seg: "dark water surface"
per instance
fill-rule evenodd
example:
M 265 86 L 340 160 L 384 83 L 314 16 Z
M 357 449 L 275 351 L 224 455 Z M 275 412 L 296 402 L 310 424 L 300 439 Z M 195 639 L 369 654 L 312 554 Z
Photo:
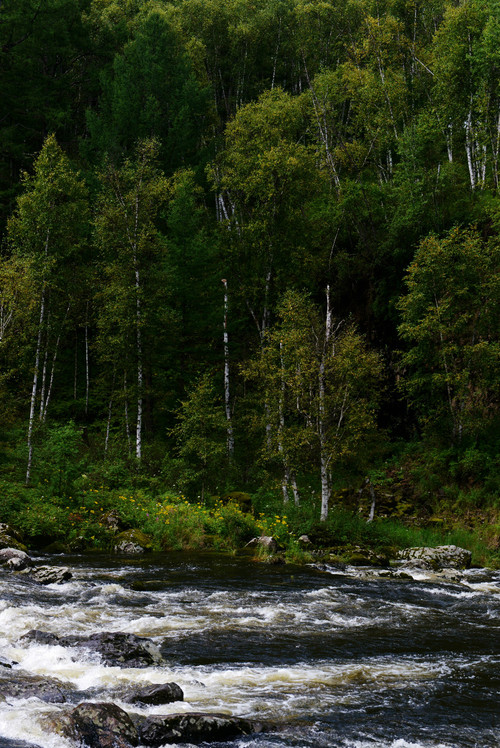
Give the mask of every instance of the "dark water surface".
M 244 558 L 208 555 L 165 554 L 138 561 L 83 557 L 43 559 L 55 564 L 69 564 L 75 572 L 71 582 L 42 588 L 12 573 L 0 571 L 0 654 L 20 662 L 16 669 L 61 680 L 78 700 L 112 700 L 130 711 L 117 694 L 125 686 L 176 681 L 184 691 L 185 702 L 140 710 L 145 714 L 191 711 L 218 711 L 270 721 L 277 726 L 272 732 L 223 745 L 260 748 L 307 747 L 385 748 L 462 747 L 498 748 L 500 744 L 500 572 L 470 570 L 460 583 L 443 582 L 420 573 L 417 580 L 366 578 L 352 570 L 346 574 L 308 568 L 269 566 Z M 96 656 L 75 649 L 35 644 L 20 646 L 19 637 L 34 627 L 57 634 L 122 631 L 152 638 L 160 648 L 165 661 L 161 666 L 142 669 L 105 667 Z M 2 701 L 0 679 L 0 748 L 14 748 L 21 740 L 45 748 L 72 748 L 70 743 L 44 730 L 39 718 L 62 707 L 34 699 Z

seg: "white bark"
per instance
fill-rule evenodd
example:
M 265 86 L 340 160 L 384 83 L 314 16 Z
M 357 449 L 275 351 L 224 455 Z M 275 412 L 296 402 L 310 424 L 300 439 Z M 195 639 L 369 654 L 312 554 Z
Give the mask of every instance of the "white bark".
M 45 401 L 43 405 L 43 420 L 45 423 L 49 403 L 51 397 L 54 378 L 55 369 L 58 353 L 60 342 L 61 335 L 64 328 L 65 324 L 70 308 L 70 303 L 68 303 L 64 318 L 62 322 L 60 330 L 55 343 L 53 356 L 52 359 L 51 370 L 48 389 L 47 394 Z
M 323 521 L 327 520 L 331 492 L 330 485 L 328 467 L 330 459 L 327 449 L 326 429 L 325 388 L 325 365 L 328 354 L 331 335 L 332 319 L 330 304 L 330 287 L 327 285 L 326 294 L 326 303 L 325 338 L 321 358 L 319 372 L 319 403 L 318 426 L 320 446 L 321 495 L 321 511 L 320 520 Z
M 42 339 L 42 332 L 45 315 L 45 288 L 43 288 L 41 297 L 39 325 L 36 350 L 35 355 L 35 361 L 31 397 L 27 441 L 28 455 L 26 475 L 26 485 L 30 483 L 31 474 L 33 451 L 33 429 L 35 413 L 35 408 L 37 395 L 41 345 Z M 47 240 L 48 243 L 48 235 Z
M 47 315 L 47 320 L 45 338 L 45 349 L 43 357 L 43 362 L 41 375 L 40 396 L 39 421 L 42 421 L 44 414 L 45 390 L 46 386 L 46 379 L 48 359 L 49 336 L 50 332 L 50 312 Z
M 130 456 L 132 452 L 131 439 L 131 435 L 129 418 L 128 407 L 128 401 L 127 378 L 126 370 L 124 373 L 124 408 L 125 426 L 126 434 L 128 449 L 128 453 Z
M 142 456 L 142 426 L 143 404 L 143 357 L 142 346 L 141 323 L 141 308 L 139 292 L 140 292 L 140 277 L 138 269 L 136 265 L 135 275 L 136 291 L 136 337 L 137 359 L 137 410 L 136 433 L 136 457 L 139 462 Z
M 108 408 L 108 415 L 107 419 L 105 440 L 104 449 L 104 455 L 106 456 L 109 444 L 110 428 L 111 424 L 112 410 L 114 394 L 115 384 L 116 372 L 114 369 L 113 374 L 112 388 Z
M 89 351 L 88 328 L 88 303 L 87 301 L 86 310 L 85 333 L 85 363 L 86 381 L 85 404 L 85 414 L 88 415 L 89 395 L 90 382 L 89 369 Z
M 370 523 L 373 521 L 375 513 L 376 500 L 375 491 L 372 483 L 369 480 L 369 485 L 371 500 L 371 504 L 369 516 L 367 522 Z
M 229 357 L 228 318 L 228 294 L 227 279 L 221 279 L 224 286 L 224 307 L 223 330 L 224 358 L 224 388 L 225 410 L 227 425 L 227 443 L 228 455 L 231 460 L 234 456 L 234 435 L 233 431 L 230 398 L 230 380 Z
M 284 504 L 288 504 L 289 498 L 288 488 L 290 481 L 290 474 L 287 456 L 284 449 L 283 442 L 283 432 L 285 425 L 284 409 L 285 393 L 286 384 L 285 379 L 283 355 L 283 345 L 280 340 L 280 356 L 281 384 L 278 405 L 278 448 L 283 464 L 283 475 L 282 486 L 283 500 Z
M 12 307 L 9 309 L 6 305 L 3 298 L 0 303 L 0 342 L 2 341 L 10 324 L 12 321 L 14 313 L 14 308 Z

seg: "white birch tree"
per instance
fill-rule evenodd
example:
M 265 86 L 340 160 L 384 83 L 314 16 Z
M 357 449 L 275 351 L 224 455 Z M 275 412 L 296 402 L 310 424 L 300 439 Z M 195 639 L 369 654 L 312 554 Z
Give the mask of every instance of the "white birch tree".
M 14 255 L 25 258 L 29 263 L 38 301 L 34 335 L 30 404 L 28 423 L 26 484 L 30 482 L 33 461 L 35 414 L 38 403 L 41 422 L 45 421 L 52 392 L 56 365 L 61 339 L 65 331 L 71 306 L 81 289 L 75 281 L 79 274 L 76 270 L 77 262 L 88 237 L 88 199 L 85 184 L 58 145 L 54 135 L 49 135 L 35 163 L 33 175 L 24 175 L 24 193 L 18 198 L 16 209 L 8 223 L 8 239 Z
M 165 251 L 165 243 L 157 227 L 159 214 L 166 200 L 168 191 L 167 181 L 156 165 L 158 146 L 155 140 L 140 142 L 133 160 L 127 160 L 120 169 L 109 163 L 102 177 L 102 191 L 95 220 L 96 240 L 100 253 L 103 282 L 99 295 L 100 305 L 98 343 L 101 361 L 108 362 L 114 379 L 119 369 L 127 383 L 127 363 L 133 366 L 135 410 L 135 457 L 140 463 L 143 450 L 145 379 L 145 334 L 155 309 L 156 291 L 162 271 L 162 258 Z M 125 428 L 129 439 L 128 390 L 124 384 Z

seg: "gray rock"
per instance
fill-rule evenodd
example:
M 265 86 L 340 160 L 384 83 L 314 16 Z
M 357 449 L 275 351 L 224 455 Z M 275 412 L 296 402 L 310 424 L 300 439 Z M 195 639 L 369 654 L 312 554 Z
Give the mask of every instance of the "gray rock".
M 0 678 L 0 699 L 11 698 L 19 699 L 35 697 L 46 703 L 64 703 L 66 699 L 64 692 L 64 684 L 54 679 L 49 679 L 42 677 L 31 675 L 25 672 L 18 671 L 14 674 Z
M 138 721 L 138 730 L 140 742 L 152 748 L 156 748 L 169 743 L 189 743 L 196 744 L 208 742 L 233 740 L 239 737 L 254 734 L 262 731 L 263 727 L 261 723 L 222 714 L 186 713 L 182 714 L 173 714 L 164 716 L 154 715 Z
M 47 645 L 55 645 L 60 643 L 59 639 L 56 635 L 51 633 L 38 630 L 31 630 L 20 638 L 20 643 L 28 643 L 33 642 L 38 644 Z
M 23 535 L 16 529 L 7 523 L 0 523 L 0 534 L 9 536 L 13 538 L 17 541 L 22 543 L 23 539 Z
M 29 555 L 25 552 L 16 548 L 9 547 L 0 549 L 0 564 L 4 564 L 9 565 L 9 561 L 16 559 L 24 563 L 24 568 L 32 565 L 32 560 Z
M 138 529 L 131 529 L 120 533 L 116 538 L 114 549 L 115 553 L 127 555 L 140 555 L 152 549 L 152 538 Z
M 66 567 L 39 566 L 31 569 L 28 569 L 24 572 L 29 574 L 30 578 L 40 584 L 45 585 L 56 583 L 61 584 L 72 578 L 72 572 Z
M 305 533 L 298 538 L 298 542 L 301 544 L 306 546 L 311 544 L 312 541 L 310 539 Z
M 27 550 L 26 546 L 22 542 L 18 540 L 13 536 L 7 534 L 3 532 L 0 532 L 0 549 L 5 549 L 12 548 L 20 550 L 26 552 Z
M 114 546 L 114 552 L 118 554 L 129 555 L 140 555 L 145 553 L 145 549 L 141 546 L 135 543 L 128 541 L 124 540 Z
M 277 541 L 273 537 L 269 536 L 261 536 L 252 539 L 244 546 L 249 548 L 256 547 L 260 547 L 270 552 L 275 552 L 278 548 Z
M 11 669 L 16 662 L 10 660 L 0 655 L 0 667 Z
M 460 569 L 469 568 L 471 561 L 471 552 L 465 549 L 452 545 L 447 545 L 434 548 L 426 547 L 409 548 L 399 551 L 397 555 L 397 559 L 404 562 L 405 565 L 411 568 L 417 568 L 429 570 L 437 570 L 445 568 Z
M 86 748 L 130 748 L 137 745 L 138 739 L 136 727 L 127 713 L 115 704 L 106 702 L 92 703 L 83 702 L 69 712 L 60 712 L 56 714 L 48 715 L 43 720 L 44 725 L 48 730 L 78 743 Z
M 66 647 L 80 647 L 90 650 L 99 654 L 106 665 L 141 668 L 161 663 L 162 658 L 159 650 L 153 642 L 149 639 L 130 634 L 119 632 L 106 632 L 96 633 L 89 636 L 71 635 L 60 637 L 50 633 L 36 630 L 32 630 L 21 638 L 21 642 L 34 642 L 42 644 L 60 645 Z
M 178 701 L 183 701 L 184 697 L 182 689 L 173 681 L 168 683 L 148 686 L 136 691 L 130 691 L 124 696 L 124 700 L 134 704 L 161 705 Z

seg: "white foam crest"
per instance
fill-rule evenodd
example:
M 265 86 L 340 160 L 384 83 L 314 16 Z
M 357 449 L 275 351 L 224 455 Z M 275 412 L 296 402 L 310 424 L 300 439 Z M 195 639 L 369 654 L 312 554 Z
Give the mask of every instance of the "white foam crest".
M 74 748 L 73 742 L 47 730 L 39 717 L 59 711 L 51 705 L 41 705 L 38 699 L 26 699 L 24 700 L 16 701 L 15 705 L 4 703 L 0 705 L 0 715 L 1 735 L 6 738 L 24 741 L 45 748 Z
M 167 613 L 160 617 L 147 615 L 132 619 L 125 619 L 119 622 L 119 627 L 115 630 L 127 633 L 132 633 L 143 636 L 154 636 L 167 635 L 173 631 L 200 630 L 207 623 L 203 617 L 184 616 L 170 617 Z
M 436 744 L 433 741 L 429 743 L 417 742 L 410 742 L 405 739 L 398 739 L 388 742 L 380 742 L 378 739 L 376 743 L 374 741 L 356 740 L 351 740 L 347 739 L 343 741 L 346 748 L 429 748 L 450 748 L 457 748 L 449 744 L 442 743 Z
M 324 665 L 311 665 L 299 664 L 293 667 L 250 667 L 218 669 L 207 672 L 202 669 L 181 668 L 175 674 L 182 673 L 185 679 L 190 679 L 195 682 L 201 680 L 209 692 L 220 688 L 224 689 L 238 687 L 238 689 L 263 688 L 267 687 L 278 688 L 282 687 L 287 689 L 294 686 L 305 691 L 314 686 L 334 686 L 354 682 L 362 683 L 383 681 L 387 685 L 393 684 L 399 686 L 419 680 L 432 679 L 450 670 L 444 662 L 391 661 L 370 662 L 361 664 L 355 663 Z M 197 693 L 204 693 L 194 686 Z
M 475 582 L 470 582 L 466 579 L 463 579 L 464 583 L 476 592 L 481 594 L 488 593 L 499 595 L 500 593 L 500 583 L 493 581 L 480 582 L 474 583 Z

